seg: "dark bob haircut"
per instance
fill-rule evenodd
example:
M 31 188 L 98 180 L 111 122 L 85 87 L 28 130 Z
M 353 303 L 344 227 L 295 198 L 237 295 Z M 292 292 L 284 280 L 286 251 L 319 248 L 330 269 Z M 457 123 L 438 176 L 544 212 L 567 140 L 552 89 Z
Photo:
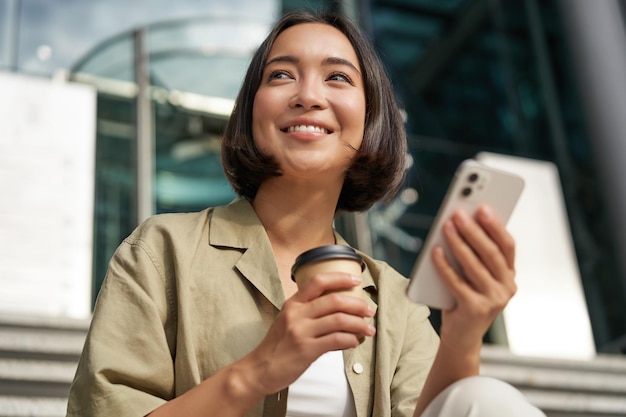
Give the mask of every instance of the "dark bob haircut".
M 222 161 L 226 174 L 236 193 L 245 198 L 253 200 L 261 183 L 269 177 L 281 175 L 279 165 L 269 156 L 261 154 L 254 144 L 252 133 L 253 102 L 261 81 L 265 64 L 270 51 L 276 39 L 284 30 L 296 25 L 308 23 L 319 23 L 329 25 L 337 29 L 347 37 L 355 51 L 363 74 L 366 103 L 366 114 L 363 140 L 352 165 L 347 171 L 336 209 L 336 211 L 364 211 L 380 200 L 390 200 L 398 190 L 404 178 L 407 152 L 406 136 L 402 115 L 397 105 L 392 86 L 383 66 L 370 43 L 351 22 L 340 16 L 327 14 L 319 15 L 306 12 L 294 12 L 285 15 L 274 27 L 253 56 L 234 106 L 233 112 L 226 126 L 222 142 Z

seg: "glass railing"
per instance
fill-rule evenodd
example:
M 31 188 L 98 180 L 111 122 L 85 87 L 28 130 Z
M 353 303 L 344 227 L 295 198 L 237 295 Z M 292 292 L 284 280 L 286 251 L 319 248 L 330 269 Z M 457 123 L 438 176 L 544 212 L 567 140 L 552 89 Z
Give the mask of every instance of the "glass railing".
M 152 128 L 154 174 L 151 183 L 155 213 L 189 211 L 229 202 L 235 195 L 224 175 L 220 159 L 220 138 L 252 53 L 267 31 L 267 24 L 243 20 L 206 17 L 159 23 L 143 29 L 145 42 L 138 50 L 134 31 L 125 32 L 101 43 L 79 61 L 70 71 L 72 80 L 93 85 L 98 90 L 94 259 L 94 296 L 99 289 L 110 257 L 123 238 L 136 226 L 136 189 L 137 93 L 140 85 L 135 82 L 137 52 L 143 50 L 147 57 L 149 104 Z

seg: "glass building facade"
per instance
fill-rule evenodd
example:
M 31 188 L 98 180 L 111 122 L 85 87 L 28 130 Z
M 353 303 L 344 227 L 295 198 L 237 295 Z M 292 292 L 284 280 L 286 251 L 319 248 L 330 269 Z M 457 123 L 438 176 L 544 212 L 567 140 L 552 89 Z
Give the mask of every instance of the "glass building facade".
M 345 13 L 356 19 L 373 42 L 387 68 L 406 116 L 412 161 L 404 191 L 391 203 L 376 206 L 364 216 L 341 217 L 336 224 L 357 245 L 366 230 L 366 249 L 408 275 L 458 163 L 479 152 L 488 151 L 554 162 L 558 168 L 597 351 L 626 353 L 626 277 L 620 260 L 626 256 L 616 237 L 616 220 L 606 208 L 607 193 L 626 194 L 624 190 L 607 189 L 603 184 L 579 79 L 566 20 L 567 1 L 531 0 L 512 2 L 485 0 L 253 1 L 209 2 L 182 1 L 164 2 L 0 0 L 0 20 L 3 36 L 0 45 L 0 69 L 49 77 L 61 74 L 73 81 L 95 85 L 98 91 L 94 252 L 94 296 L 102 281 L 108 260 L 119 243 L 137 225 L 136 141 L 138 136 L 137 53 L 147 55 L 149 72 L 149 110 L 154 142 L 153 212 L 191 211 L 230 201 L 234 196 L 222 172 L 219 157 L 220 136 L 251 54 L 271 23 L 283 12 L 304 8 Z M 138 38 L 138 28 L 143 28 L 144 37 Z

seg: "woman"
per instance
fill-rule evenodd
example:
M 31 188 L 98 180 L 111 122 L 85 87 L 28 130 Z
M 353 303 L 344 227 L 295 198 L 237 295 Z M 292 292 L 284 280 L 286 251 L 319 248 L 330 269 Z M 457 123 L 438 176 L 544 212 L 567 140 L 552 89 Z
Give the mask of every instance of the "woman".
M 448 223 L 446 237 L 471 281 L 463 281 L 455 274 L 439 249 L 432 254 L 442 276 L 458 301 L 456 309 L 444 312 L 440 343 L 428 321 L 428 308 L 410 303 L 405 296 L 406 280 L 386 264 L 364 256 L 366 267 L 361 278 L 341 273 L 319 274 L 298 290 L 289 271 L 299 253 L 317 246 L 346 242 L 331 227 L 338 210 L 360 211 L 396 192 L 404 175 L 406 143 L 402 122 L 390 84 L 371 47 L 351 24 L 340 18 L 296 13 L 281 19 L 254 55 L 223 138 L 223 161 L 226 172 L 240 198 L 228 206 L 211 208 L 199 213 L 159 215 L 148 220 L 120 245 L 112 260 L 97 303 L 85 347 L 70 394 L 67 415 L 206 416 L 400 416 L 439 415 L 439 409 L 453 398 L 464 416 L 477 406 L 462 399 L 481 391 L 485 380 L 477 377 L 482 336 L 514 293 L 514 242 L 499 221 L 484 207 L 475 219 L 459 212 Z M 507 394 L 499 395 L 526 416 L 541 415 L 507 385 L 489 381 Z M 367 301 L 332 291 L 362 286 L 368 295 Z

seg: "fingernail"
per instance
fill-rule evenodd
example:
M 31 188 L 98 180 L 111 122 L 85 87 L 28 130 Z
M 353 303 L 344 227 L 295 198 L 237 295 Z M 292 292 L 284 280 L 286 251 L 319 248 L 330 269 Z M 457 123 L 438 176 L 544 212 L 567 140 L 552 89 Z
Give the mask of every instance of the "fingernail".
M 468 220 L 467 214 L 464 211 L 460 210 L 458 211 L 457 211 L 455 216 L 454 218 L 455 222 L 459 225 L 461 225 L 465 224 Z
M 492 216 L 493 214 L 491 209 L 487 206 L 481 206 L 481 208 L 479 212 L 479 214 L 482 220 L 489 220 Z
M 375 334 L 376 330 L 376 329 L 373 325 L 369 325 L 368 328 L 370 336 L 371 335 Z
M 456 228 L 453 222 L 451 221 L 447 221 L 444 226 L 446 232 L 450 234 L 456 233 Z
M 360 276 L 356 275 L 351 275 L 351 278 L 354 283 L 357 284 L 362 282 L 362 278 Z

